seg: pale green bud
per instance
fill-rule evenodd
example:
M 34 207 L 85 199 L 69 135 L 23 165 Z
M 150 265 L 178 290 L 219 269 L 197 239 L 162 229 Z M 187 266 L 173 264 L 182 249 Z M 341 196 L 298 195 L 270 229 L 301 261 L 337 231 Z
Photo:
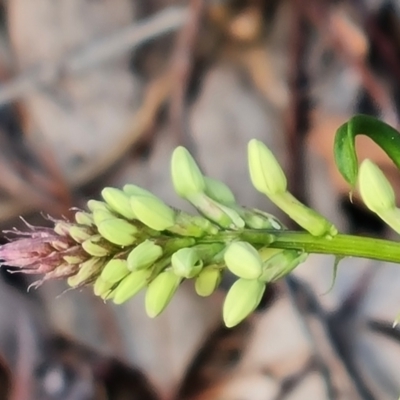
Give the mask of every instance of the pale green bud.
M 400 234 L 400 209 L 396 207 L 396 203 L 395 194 L 392 186 L 378 166 L 368 159 L 365 159 L 361 164 L 359 171 L 358 181 L 360 194 L 365 204 L 370 210 L 374 212 L 388 225 L 396 232 Z
M 358 180 L 360 193 L 364 203 L 370 210 L 378 214 L 382 211 L 396 208 L 395 194 L 392 186 L 378 166 L 369 159 L 365 159 L 361 164 L 359 170 Z
M 47 272 L 44 278 L 40 281 L 32 284 L 31 286 L 38 287 L 37 285 L 41 286 L 40 285 L 40 283 L 46 280 L 58 279 L 62 278 L 63 279 L 67 276 L 71 276 L 72 274 L 76 274 L 79 270 L 77 265 L 72 266 L 66 263 L 62 263 L 57 266 L 51 271 Z
M 222 204 L 226 205 L 230 205 L 235 204 L 236 200 L 234 195 L 228 186 L 224 184 L 224 183 L 209 177 L 204 177 L 206 186 L 205 189 L 205 193 L 212 199 Z
M 59 222 L 55 223 L 54 230 L 58 235 L 63 236 L 69 236 L 69 231 L 72 226 L 74 226 L 74 225 L 68 222 L 64 221 L 57 221 Z
M 135 243 L 136 239 L 135 235 L 138 233 L 138 229 L 136 227 L 125 220 L 117 218 L 112 219 L 107 219 L 100 223 L 97 227 L 100 235 L 112 243 L 121 246 L 129 246 Z
M 79 280 L 78 280 L 76 275 L 73 276 L 68 278 L 67 277 L 67 281 L 68 287 L 69 285 L 72 289 L 73 288 L 79 287 Z
M 211 295 L 218 287 L 220 283 L 222 278 L 222 274 L 220 270 L 215 266 L 207 266 L 202 270 L 196 278 L 195 283 L 195 288 L 196 292 L 199 296 L 206 297 Z
M 151 319 L 157 316 L 164 310 L 171 300 L 177 289 L 182 280 L 182 278 L 175 275 L 174 271 L 164 271 L 159 274 L 149 285 L 146 292 L 145 303 L 146 312 Z
M 122 280 L 126 276 L 130 273 L 127 261 L 122 259 L 113 259 L 108 261 L 104 267 L 101 273 L 101 278 L 105 281 L 112 283 L 116 283 Z
M 70 255 L 66 255 L 62 257 L 67 264 L 72 265 L 79 264 L 86 260 L 85 259 L 85 257 L 83 260 L 81 256 Z
M 134 196 L 138 196 L 136 195 L 143 196 L 149 196 L 151 197 L 155 195 L 149 191 L 138 186 L 133 184 L 126 184 L 125 186 L 124 184 L 123 190 L 129 197 Z
M 77 212 L 76 212 L 74 217 L 76 222 L 81 225 L 92 226 L 93 224 L 93 219 L 90 213 L 79 211 Z
M 186 148 L 179 146 L 173 151 L 171 162 L 171 173 L 173 185 L 177 194 L 182 197 L 185 198 L 194 194 L 199 193 L 204 191 L 206 186 L 204 178 L 196 162 Z
M 162 231 L 171 227 L 175 224 L 175 212 L 161 200 L 155 196 L 138 196 L 131 196 L 130 201 L 132 209 L 135 214 L 137 219 L 150 228 L 158 231 Z
M 232 208 L 219 203 L 209 197 L 203 193 L 197 193 L 187 197 L 187 200 L 193 204 L 198 210 L 202 214 L 212 221 L 216 223 L 220 226 L 224 228 L 235 229 L 244 227 L 245 223 L 238 213 Z
M 72 239 L 78 243 L 82 243 L 83 242 L 91 237 L 93 232 L 90 228 L 83 226 L 78 226 L 74 225 L 69 228 L 69 235 Z
M 235 209 L 244 221 L 246 226 L 253 229 L 270 229 L 281 230 L 283 226 L 279 222 L 274 216 L 270 215 L 268 217 L 260 213 L 253 209 L 248 209 L 244 207 L 236 206 Z
M 193 216 L 181 211 L 177 211 L 175 220 L 175 224 L 171 227 L 167 229 L 170 232 L 183 236 L 197 237 L 201 237 L 207 234 L 214 235 L 218 233 L 219 229 L 217 226 L 207 219 L 201 216 Z
M 89 210 L 93 212 L 96 210 L 101 210 L 110 211 L 110 210 L 106 203 L 101 201 L 95 200 L 90 200 L 87 202 L 87 206 Z
M 302 204 L 287 191 L 287 182 L 283 171 L 279 164 L 269 149 L 262 143 L 254 139 L 249 143 L 248 150 L 249 166 L 251 179 L 256 189 L 265 194 L 280 208 L 301 226 L 315 236 L 333 236 L 337 234 L 337 230 L 331 223 L 318 213 Z
M 113 211 L 129 220 L 135 219 L 135 215 L 131 207 L 130 203 L 129 196 L 121 190 L 115 188 L 109 187 L 105 187 L 101 193 L 103 198 L 108 205 Z
M 314 236 L 320 237 L 321 236 L 335 236 L 338 232 L 335 226 L 323 216 L 300 202 L 292 195 L 288 192 L 268 196 L 272 202 L 273 202 L 294 221 Z
M 261 300 L 265 290 L 265 283 L 256 280 L 238 279 L 229 290 L 225 299 L 223 307 L 223 318 L 226 326 L 230 328 L 240 323 L 256 309 Z
M 54 249 L 58 251 L 64 251 L 69 249 L 70 248 L 70 244 L 69 243 L 64 241 L 61 239 L 57 240 L 53 240 L 51 244 Z
M 224 259 L 228 269 L 235 275 L 241 278 L 248 279 L 256 279 L 261 276 L 263 266 L 261 258 L 257 250 L 253 246 L 246 242 L 234 242 L 230 244 L 224 255 Z
M 201 270 L 203 266 L 203 262 L 195 248 L 183 248 L 174 253 L 171 258 L 171 263 L 173 272 L 178 276 L 184 278 L 192 278 L 197 275 Z
M 262 142 L 252 138 L 248 145 L 248 158 L 251 181 L 256 189 L 261 192 L 268 195 L 282 193 L 287 190 L 287 182 L 286 177 L 281 167 L 272 152 Z
M 383 211 L 382 211 L 378 214 L 381 219 L 395 231 L 400 234 L 400 209 L 396 207 L 396 208 Z
M 215 205 L 216 206 L 231 219 L 231 223 L 228 228 L 234 229 L 239 228 L 243 228 L 245 227 L 245 223 L 244 221 L 235 209 L 227 206 L 222 205 L 216 202 Z
M 102 257 L 107 256 L 110 252 L 110 246 L 104 239 L 101 235 L 93 235 L 93 236 L 86 240 L 81 244 L 82 248 L 89 254 L 95 257 Z
M 250 212 L 253 216 L 254 217 L 258 217 L 256 218 L 258 219 L 252 219 L 250 223 L 249 224 L 249 228 L 250 227 L 254 229 L 270 229 L 281 230 L 285 228 L 283 224 L 273 215 L 263 211 L 256 209 L 246 209 L 246 211 Z M 263 221 L 261 222 L 258 218 L 261 218 Z M 253 226 L 250 225 L 253 222 Z M 258 225 L 260 227 L 255 227 Z M 246 223 L 247 225 L 247 221 L 246 219 Z
M 104 259 L 92 257 L 88 260 L 80 264 L 78 273 L 67 280 L 69 286 L 73 287 L 77 287 L 85 284 L 90 282 L 99 275 L 102 268 L 104 264 Z
M 147 286 L 150 277 L 151 271 L 147 270 L 138 270 L 131 273 L 122 280 L 118 285 L 113 294 L 113 302 L 116 304 L 121 304 L 125 302 L 140 292 L 143 288 Z
M 255 214 L 248 210 L 244 208 L 240 209 L 236 208 L 239 214 L 244 221 L 245 222 L 245 226 L 250 228 L 253 229 L 271 229 L 271 224 L 259 215 Z
M 102 222 L 106 220 L 113 219 L 117 218 L 117 216 L 110 211 L 102 209 L 97 209 L 99 210 L 94 210 L 92 214 L 94 223 L 97 226 Z
M 103 280 L 100 275 L 96 280 L 94 284 L 93 289 L 95 295 L 103 298 L 107 296 L 111 291 L 114 284 L 110 282 Z
M 295 250 L 279 250 L 281 251 L 270 252 L 271 256 L 263 262 L 263 272 L 259 280 L 266 282 L 272 282 L 282 278 L 289 274 L 291 272 L 308 257 L 308 254 Z M 264 251 L 264 258 L 266 254 Z
M 100 295 L 101 299 L 105 300 L 103 301 L 109 300 L 113 300 L 116 292 L 117 287 L 116 289 L 115 285 L 117 284 L 114 284 L 112 288 L 110 290 L 106 291 Z
M 130 271 L 133 271 L 142 269 L 146 269 L 152 266 L 163 254 L 163 250 L 161 246 L 157 245 L 151 240 L 145 240 L 133 249 L 129 254 L 127 260 L 128 267 Z

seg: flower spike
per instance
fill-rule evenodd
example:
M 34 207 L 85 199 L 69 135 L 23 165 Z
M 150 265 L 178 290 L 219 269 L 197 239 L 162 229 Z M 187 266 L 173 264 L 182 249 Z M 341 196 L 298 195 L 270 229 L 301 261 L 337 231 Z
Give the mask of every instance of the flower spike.
M 149 191 L 132 184 L 127 184 L 121 189 L 106 187 L 101 192 L 102 200 L 88 200 L 86 210 L 74 209 L 75 213 L 73 220 L 47 218 L 52 227 L 35 227 L 27 224 L 26 231 L 11 230 L 12 239 L 0 248 L 0 262 L 24 273 L 42 275 L 33 285 L 37 287 L 50 279 L 64 279 L 71 288 L 92 287 L 94 295 L 117 304 L 123 304 L 144 289 L 146 313 L 152 318 L 160 314 L 169 304 L 182 282 L 192 279 L 194 283 L 194 289 L 199 296 L 209 296 L 217 290 L 226 272 L 237 279 L 227 292 L 223 307 L 223 318 L 228 328 L 237 325 L 257 308 L 268 285 L 287 276 L 312 253 L 334 254 L 337 258 L 351 255 L 400 262 L 400 249 L 397 243 L 376 239 L 337 235 L 337 230 L 331 222 L 294 198 L 287 189 L 287 181 L 283 170 L 270 150 L 258 140 L 251 140 L 248 147 L 250 177 L 256 189 L 263 193 L 306 231 L 294 232 L 289 230 L 274 216 L 265 212 L 238 204 L 230 188 L 220 181 L 204 176 L 191 154 L 183 147 L 178 147 L 172 155 L 171 166 L 172 181 L 177 194 L 191 203 L 200 214 L 194 215 L 172 208 Z M 400 234 L 400 210 L 396 207 L 394 190 L 378 167 L 366 159 L 360 166 L 358 180 L 361 195 L 366 205 Z M 400 163 L 399 149 L 390 153 Z M 394 134 L 383 139 L 389 147 Z M 346 160 L 346 152 L 340 158 L 341 166 Z M 347 133 L 342 128 L 341 137 Z

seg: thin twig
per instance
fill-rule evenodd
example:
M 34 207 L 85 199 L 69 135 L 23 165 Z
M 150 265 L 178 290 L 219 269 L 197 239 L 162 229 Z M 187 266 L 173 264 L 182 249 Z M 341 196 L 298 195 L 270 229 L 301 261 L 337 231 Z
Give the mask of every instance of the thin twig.
M 9 82 L 0 87 L 0 105 L 17 99 L 41 87 L 49 85 L 58 81 L 61 77 L 79 74 L 104 62 L 115 58 L 131 51 L 146 42 L 157 37 L 176 30 L 180 28 L 186 19 L 188 9 L 179 7 L 170 7 L 152 16 L 120 30 L 112 35 L 108 36 L 66 56 L 61 60 L 52 64 L 47 63 L 39 65 L 26 71 Z
M 365 379 L 359 369 L 355 360 L 353 348 L 355 337 L 349 333 L 354 332 L 357 324 L 357 317 L 373 280 L 377 273 L 377 269 L 371 268 L 365 272 L 352 288 L 352 289 L 341 304 L 339 308 L 329 315 L 327 319 L 327 323 L 331 337 L 337 353 L 340 357 L 362 398 L 366 400 L 374 400 L 375 397 L 369 384 Z
M 178 37 L 177 43 L 172 60 L 172 68 L 174 75 L 174 81 L 175 85 L 171 95 L 170 113 L 171 123 L 179 142 L 182 143 L 186 137 L 186 121 L 185 110 L 187 90 L 190 77 L 192 70 L 194 48 L 197 41 L 200 28 L 200 24 L 203 14 L 205 6 L 204 0 L 191 0 L 189 7 L 189 12 L 185 24 Z
M 301 200 L 305 202 L 304 183 L 304 164 L 303 155 L 304 137 L 307 130 L 307 125 L 308 111 L 305 106 L 306 94 L 305 90 L 301 90 L 304 85 L 304 80 L 305 76 L 304 72 L 305 42 L 305 24 L 303 16 L 293 7 L 292 9 L 290 55 L 289 87 L 290 89 L 290 101 L 287 118 L 286 133 L 286 138 L 290 156 L 289 163 L 289 186 L 292 193 Z
M 11 372 L 5 360 L 0 353 L 0 398 L 3 398 L 8 399 L 10 396 L 12 381 Z
M 398 127 L 398 117 L 392 100 L 383 87 L 368 67 L 363 59 L 354 56 L 348 49 L 348 45 L 343 39 L 333 28 L 329 14 L 329 12 L 326 8 L 326 3 L 313 0 L 309 1 L 294 0 L 299 12 L 304 13 L 305 17 L 317 28 L 319 33 L 323 36 L 327 44 L 331 46 L 336 52 L 340 56 L 352 67 L 357 71 L 366 90 L 378 106 L 384 120 L 393 125 Z
M 340 398 L 351 398 L 347 396 L 351 394 L 353 398 L 358 398 L 353 382 L 346 369 L 342 359 L 338 355 L 329 333 L 326 314 L 324 310 L 311 289 L 307 283 L 301 282 L 294 278 L 289 276 L 286 281 L 288 294 L 292 301 L 295 309 L 301 318 L 301 322 L 303 329 L 312 348 L 313 355 L 318 364 L 321 376 L 325 385 L 326 396 L 330 400 L 336 400 Z
M 395 47 L 392 38 L 388 37 L 382 30 L 377 23 L 375 17 L 370 16 L 365 20 L 366 29 L 375 45 L 377 50 L 382 58 L 382 60 L 387 66 L 390 71 L 393 75 L 397 82 L 400 82 L 400 65 L 396 48 Z
M 17 323 L 16 337 L 18 346 L 17 347 L 15 382 L 10 395 L 10 400 L 23 400 L 29 398 L 34 388 L 34 382 L 32 374 L 32 369 L 35 363 L 35 339 L 31 330 L 32 328 L 28 318 L 24 317 L 22 313 L 18 313 L 16 317 Z
M 46 170 L 46 174 L 36 174 L 36 182 L 41 182 L 40 189 L 47 189 L 48 193 L 53 196 L 58 200 L 57 204 L 62 212 L 68 214 L 74 202 L 70 188 L 66 179 L 58 164 L 54 153 L 47 142 L 43 140 L 40 146 L 30 146 L 30 149 L 35 156 L 36 155 Z M 30 181 L 34 182 L 35 175 L 33 172 L 30 176 Z

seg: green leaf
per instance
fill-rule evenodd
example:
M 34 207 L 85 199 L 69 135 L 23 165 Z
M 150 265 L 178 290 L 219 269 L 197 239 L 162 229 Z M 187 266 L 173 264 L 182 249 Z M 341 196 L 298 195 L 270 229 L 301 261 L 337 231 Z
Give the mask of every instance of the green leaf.
M 355 137 L 358 135 L 364 135 L 368 137 L 381 147 L 398 168 L 400 169 L 400 133 L 395 129 L 389 125 L 373 117 L 365 115 L 356 115 L 347 122 L 339 127 L 336 133 L 334 144 L 334 154 L 336 164 L 341 174 L 348 183 L 354 188 L 356 184 L 358 172 L 358 160 L 355 147 Z
M 330 286 L 328 289 L 323 295 L 325 295 L 331 292 L 333 288 L 336 281 L 338 268 L 340 261 L 345 257 L 341 256 L 335 256 L 334 264 L 333 266 L 333 270 L 332 281 Z

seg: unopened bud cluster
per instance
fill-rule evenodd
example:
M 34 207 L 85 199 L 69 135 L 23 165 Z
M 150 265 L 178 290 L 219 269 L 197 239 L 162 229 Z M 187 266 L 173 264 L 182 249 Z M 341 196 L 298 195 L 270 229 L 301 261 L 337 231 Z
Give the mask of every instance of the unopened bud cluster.
M 87 211 L 76 211 L 74 221 L 54 220 L 54 228 L 30 227 L 28 232 L 12 231 L 19 237 L 0 248 L 0 257 L 6 265 L 19 267 L 24 273 L 37 273 L 45 275 L 39 284 L 48 279 L 65 278 L 72 289 L 92 284 L 95 295 L 118 304 L 124 303 L 141 291 L 145 290 L 145 304 L 148 315 L 153 318 L 161 313 L 172 299 L 180 284 L 185 280 L 193 280 L 195 290 L 199 296 L 209 296 L 218 288 L 224 272 L 229 270 L 237 279 L 227 294 L 223 309 L 224 320 L 227 326 L 234 326 L 251 313 L 258 305 L 268 284 L 287 275 L 306 258 L 307 254 L 300 251 L 273 248 L 274 232 L 285 230 L 284 226 L 273 216 L 259 210 L 247 208 L 239 205 L 230 189 L 223 183 L 203 175 L 195 161 L 185 148 L 179 146 L 173 153 L 171 165 L 172 180 L 176 193 L 188 201 L 198 210 L 199 214 L 194 216 L 172 208 L 147 190 L 131 184 L 126 185 L 121 189 L 107 187 L 101 192 L 102 200 L 90 200 L 87 204 Z M 253 141 L 249 145 L 249 162 L 251 179 L 255 187 L 269 197 L 312 235 L 332 237 L 337 231 L 329 221 L 300 203 L 287 191 L 285 175 L 270 151 L 261 142 Z M 250 243 L 241 239 L 244 231 L 266 232 L 263 244 Z

